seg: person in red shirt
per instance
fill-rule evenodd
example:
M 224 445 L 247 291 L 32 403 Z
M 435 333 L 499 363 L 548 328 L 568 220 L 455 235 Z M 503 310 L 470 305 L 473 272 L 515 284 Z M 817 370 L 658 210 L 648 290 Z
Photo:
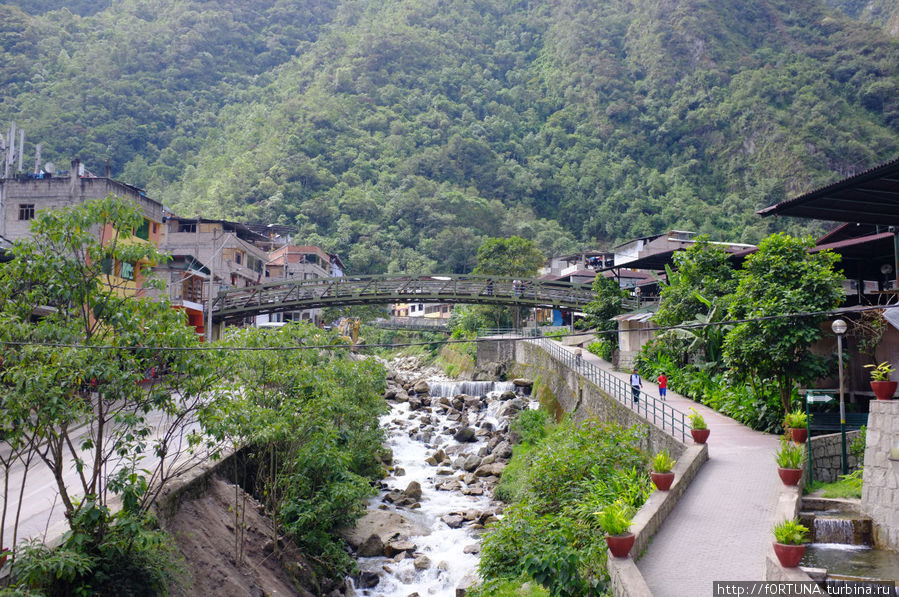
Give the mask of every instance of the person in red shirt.
M 663 372 L 658 378 L 659 394 L 661 399 L 666 401 L 667 387 L 667 377 Z

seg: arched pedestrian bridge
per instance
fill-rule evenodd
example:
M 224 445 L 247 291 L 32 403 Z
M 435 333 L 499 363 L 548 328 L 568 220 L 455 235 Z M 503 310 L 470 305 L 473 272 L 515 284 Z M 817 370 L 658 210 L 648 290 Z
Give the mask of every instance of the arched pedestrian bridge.
M 535 279 L 517 279 L 487 276 L 448 275 L 397 275 L 359 276 L 273 282 L 257 286 L 223 290 L 213 299 L 212 312 L 214 322 L 242 319 L 252 315 L 337 306 L 415 302 L 423 303 L 486 304 L 509 306 L 580 309 L 594 298 L 590 284 L 576 284 Z

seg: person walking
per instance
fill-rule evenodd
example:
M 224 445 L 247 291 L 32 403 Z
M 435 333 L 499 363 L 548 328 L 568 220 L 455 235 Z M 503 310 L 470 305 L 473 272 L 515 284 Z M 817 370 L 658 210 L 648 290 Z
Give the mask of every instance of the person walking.
M 667 388 L 667 377 L 664 372 L 658 377 L 659 394 L 662 401 L 666 400 Z
M 639 401 L 639 397 L 642 385 L 642 380 L 636 369 L 634 369 L 630 377 L 630 382 L 632 390 L 632 395 L 634 405 L 638 405 Z
M 581 369 L 582 359 L 582 349 L 580 348 L 576 348 L 574 352 L 575 352 L 575 360 L 577 369 Z

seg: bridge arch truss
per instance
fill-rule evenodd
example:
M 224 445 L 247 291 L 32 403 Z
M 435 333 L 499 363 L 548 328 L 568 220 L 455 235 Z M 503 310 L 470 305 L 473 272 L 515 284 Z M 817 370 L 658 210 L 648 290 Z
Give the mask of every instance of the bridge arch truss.
M 236 321 L 253 315 L 329 307 L 356 305 L 405 303 L 485 304 L 506 306 L 581 309 L 594 298 L 591 285 L 551 281 L 539 279 L 515 279 L 503 277 L 447 274 L 414 276 L 406 275 L 355 276 L 272 282 L 257 286 L 221 290 L 213 300 L 211 309 L 214 322 Z

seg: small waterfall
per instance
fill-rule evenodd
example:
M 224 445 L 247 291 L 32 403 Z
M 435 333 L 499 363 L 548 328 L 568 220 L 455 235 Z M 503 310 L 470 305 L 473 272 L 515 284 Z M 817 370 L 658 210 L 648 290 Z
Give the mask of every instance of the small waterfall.
M 819 517 L 814 518 L 814 531 L 815 541 L 819 543 L 838 543 L 851 545 L 855 543 L 855 526 L 853 520 L 839 518 Z
M 436 397 L 447 397 L 451 398 L 457 395 L 462 394 L 470 396 L 482 396 L 494 391 L 502 392 L 507 391 L 514 391 L 515 387 L 512 382 L 476 381 L 429 381 L 430 391 L 430 395 Z

